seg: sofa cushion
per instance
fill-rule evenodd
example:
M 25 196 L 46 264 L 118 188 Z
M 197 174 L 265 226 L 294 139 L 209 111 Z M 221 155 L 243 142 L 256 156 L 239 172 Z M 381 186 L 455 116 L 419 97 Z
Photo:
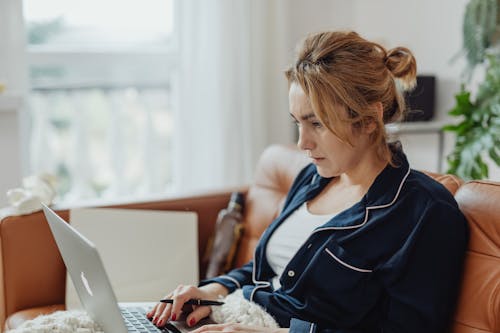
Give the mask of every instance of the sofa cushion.
M 34 308 L 51 304 L 64 304 L 64 295 L 66 274 L 64 264 L 42 213 L 37 212 L 29 215 L 7 217 L 1 221 L 0 226 L 3 279 L 2 284 L 4 296 L 3 308 L 6 317 L 18 311 L 30 308 Z M 68 219 L 67 211 L 60 212 L 63 218 Z
M 457 307 L 453 332 L 500 332 L 500 191 L 500 183 L 485 181 L 471 181 L 460 187 L 455 196 L 461 210 L 469 221 L 470 238 L 465 261 L 465 271 Z

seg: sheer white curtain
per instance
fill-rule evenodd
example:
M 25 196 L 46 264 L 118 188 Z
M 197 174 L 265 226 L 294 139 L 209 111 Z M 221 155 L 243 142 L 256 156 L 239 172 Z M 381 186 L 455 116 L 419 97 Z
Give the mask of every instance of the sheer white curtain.
M 24 25 L 22 11 L 22 3 L 18 0 L 0 0 L 0 83 L 5 86 L 5 91 L 0 93 L 0 155 L 4 161 L 0 175 L 0 208 L 7 204 L 5 193 L 8 189 L 18 186 L 26 172 L 21 162 L 25 155 L 23 138 L 27 131 L 26 116 L 23 106 L 27 89 L 27 76 L 26 61 L 24 53 L 25 38 L 24 33 Z
M 176 187 L 185 190 L 235 185 L 250 181 L 260 153 L 272 141 L 276 141 L 273 126 L 288 126 L 278 119 L 287 119 L 286 82 L 283 73 L 290 52 L 285 48 L 283 10 L 286 6 L 286 1 L 252 0 L 182 0 L 177 3 L 179 19 L 179 42 L 178 107 L 175 122 L 176 126 L 174 156 L 174 180 Z M 288 141 L 292 135 L 285 131 L 280 141 Z

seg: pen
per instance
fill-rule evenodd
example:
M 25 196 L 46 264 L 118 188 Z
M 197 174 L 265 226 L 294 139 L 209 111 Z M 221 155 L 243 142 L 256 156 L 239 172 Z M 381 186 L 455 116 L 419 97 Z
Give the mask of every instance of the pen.
M 211 300 L 195 299 L 190 299 L 184 303 L 189 305 L 206 306 L 215 306 L 222 305 L 225 303 L 223 302 Z M 161 299 L 160 302 L 163 303 L 167 303 L 172 304 L 174 300 L 170 299 Z

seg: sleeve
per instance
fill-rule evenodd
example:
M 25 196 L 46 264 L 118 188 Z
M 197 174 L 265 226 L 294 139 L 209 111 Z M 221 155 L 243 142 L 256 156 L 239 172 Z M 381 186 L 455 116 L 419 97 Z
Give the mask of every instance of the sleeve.
M 253 261 L 251 261 L 246 264 L 240 268 L 234 269 L 224 275 L 219 276 L 214 278 L 203 280 L 199 283 L 199 287 L 205 285 L 212 283 L 217 283 L 221 284 L 229 290 L 229 294 L 238 289 L 245 285 L 252 284 Z
M 253 300 L 265 308 L 270 313 L 271 313 L 281 327 L 289 327 L 289 333 L 381 333 L 380 327 L 371 330 L 351 328 L 342 328 L 322 327 L 316 323 L 294 317 L 290 318 L 290 312 L 288 312 L 286 308 L 281 305 L 279 300 L 273 292 L 259 291 L 254 294 Z M 244 286 L 243 291 L 245 298 L 249 299 L 249 294 L 253 288 Z
M 468 231 L 466 219 L 456 206 L 446 203 L 434 203 L 426 210 L 413 231 L 398 253 L 385 263 L 381 271 L 381 279 L 388 295 L 386 318 L 382 322 L 382 331 L 386 333 L 396 333 L 424 332 L 431 333 L 444 332 L 449 324 L 458 293 L 458 289 L 462 274 L 463 264 L 468 238 Z

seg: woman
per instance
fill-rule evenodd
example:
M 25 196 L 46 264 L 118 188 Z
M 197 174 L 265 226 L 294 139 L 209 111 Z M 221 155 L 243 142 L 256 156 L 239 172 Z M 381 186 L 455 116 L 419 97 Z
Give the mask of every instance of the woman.
M 241 288 L 245 298 L 259 304 L 276 319 L 282 331 L 301 332 L 444 332 L 452 313 L 467 240 L 466 222 L 451 194 L 441 185 L 420 172 L 411 170 L 399 144 L 387 144 L 384 125 L 399 118 L 405 108 L 404 98 L 398 88 L 409 89 L 415 84 L 416 61 L 407 48 L 397 48 L 387 51 L 381 46 L 364 39 L 354 32 L 324 32 L 307 37 L 300 49 L 295 64 L 286 71 L 289 87 L 290 113 L 299 130 L 299 148 L 305 151 L 312 161 L 295 179 L 281 214 L 264 232 L 257 247 L 253 261 L 222 276 L 201 282 L 200 287 L 181 286 L 166 296 L 174 299 L 174 305 L 159 304 L 147 315 L 159 326 L 179 317 L 184 302 L 189 299 L 216 299 Z M 272 331 L 267 328 L 235 324 L 206 325 L 196 331 Z M 210 307 L 196 307 L 187 317 L 187 323 L 191 326 L 210 314 Z

